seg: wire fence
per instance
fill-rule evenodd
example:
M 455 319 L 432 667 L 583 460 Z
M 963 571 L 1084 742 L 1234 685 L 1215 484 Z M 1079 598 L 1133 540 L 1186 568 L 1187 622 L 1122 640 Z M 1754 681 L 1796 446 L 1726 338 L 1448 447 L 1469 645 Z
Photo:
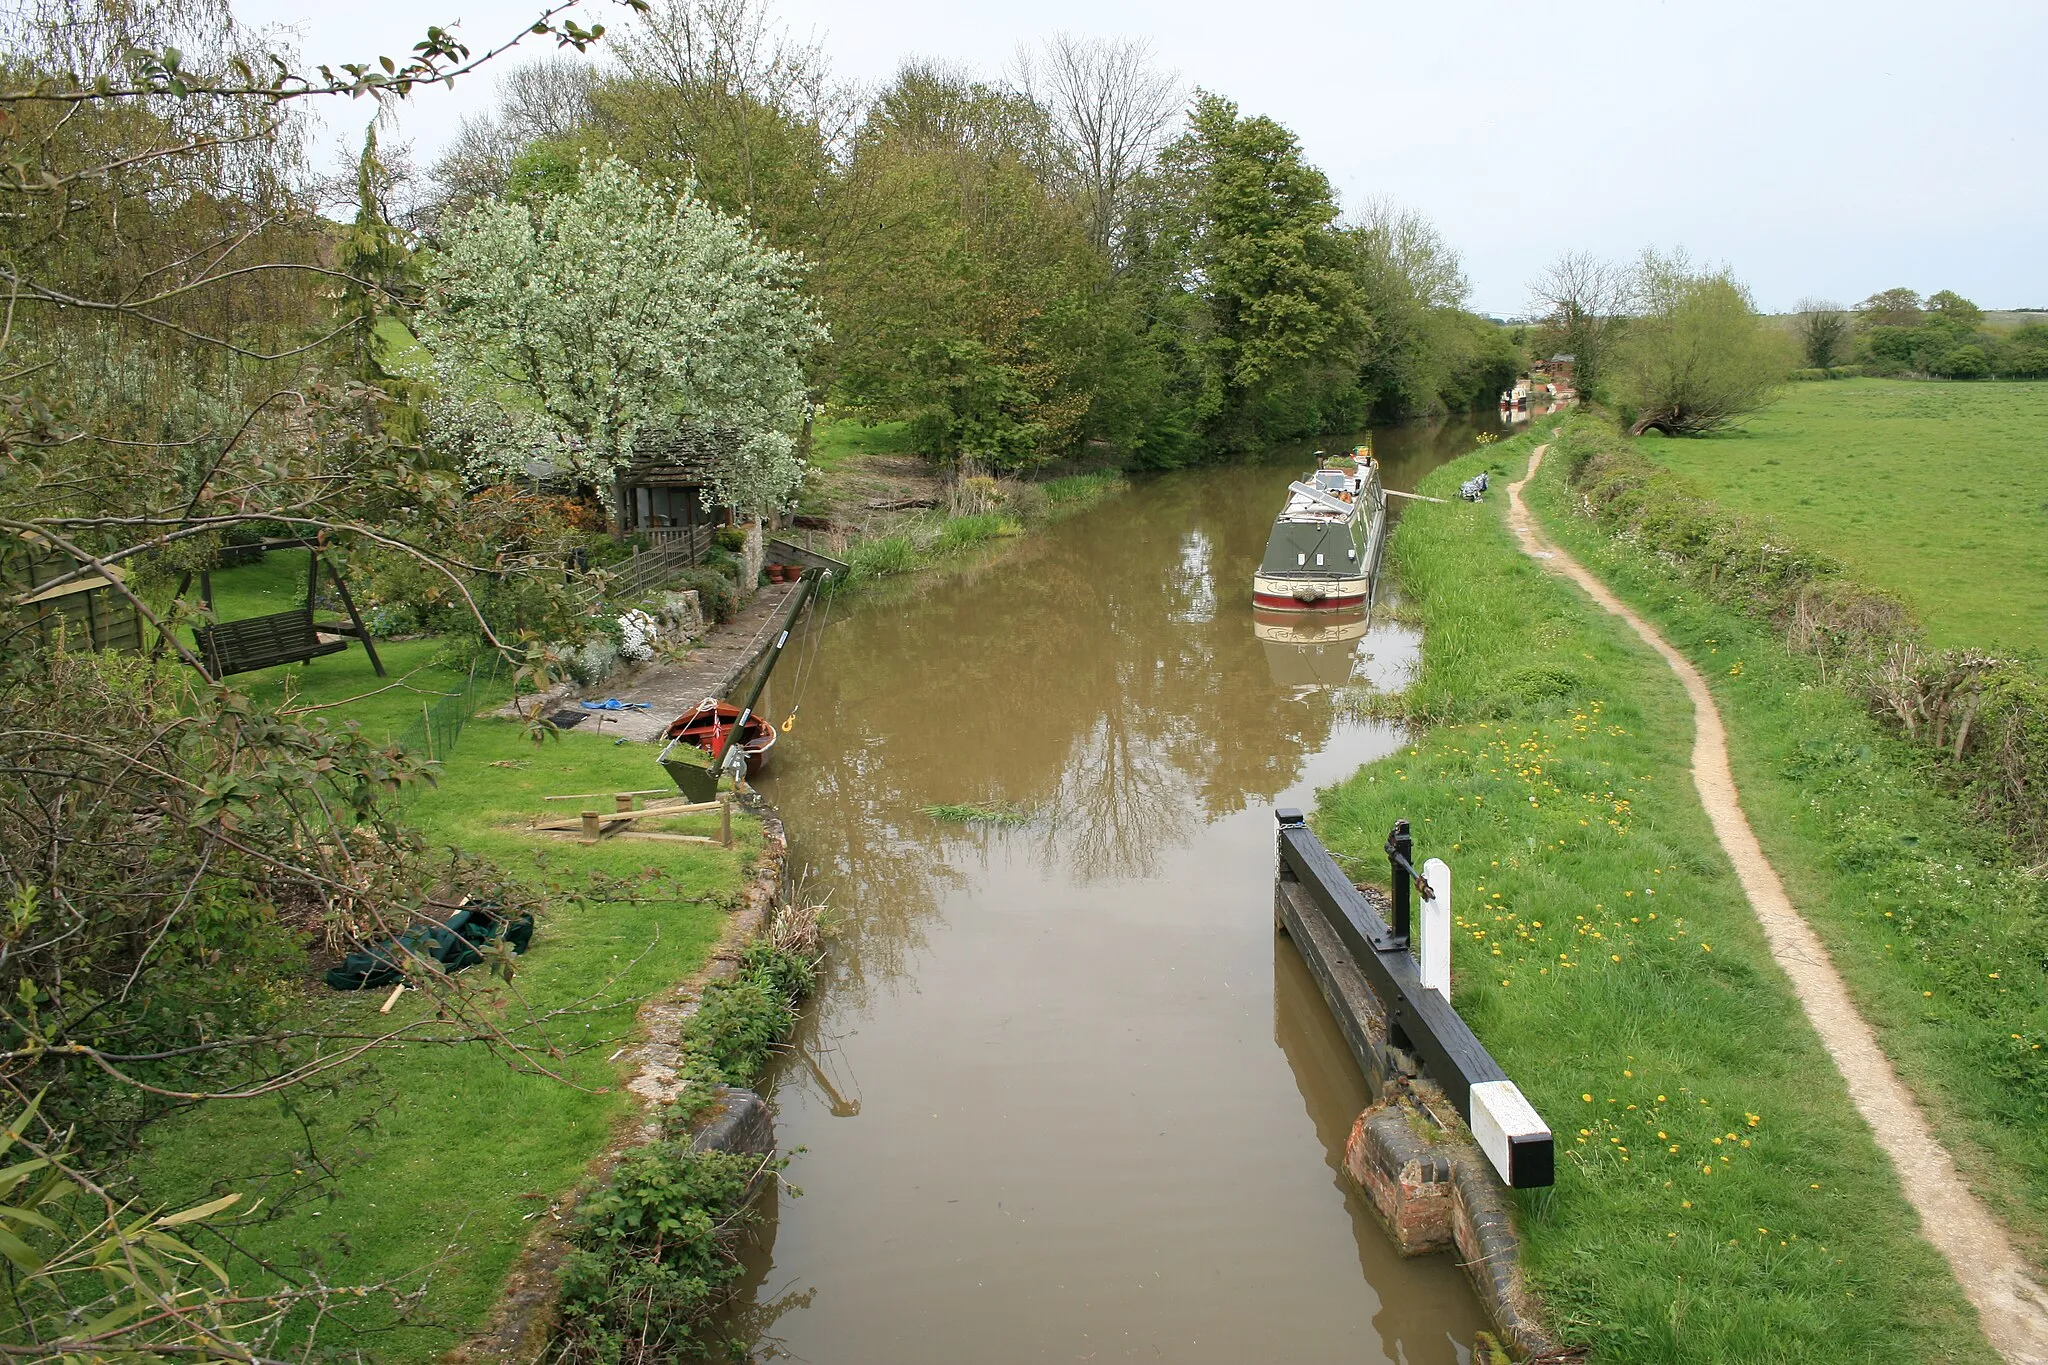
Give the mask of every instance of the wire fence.
M 461 687 L 430 703 L 422 702 L 421 716 L 396 737 L 395 743 L 401 748 L 422 753 L 430 760 L 445 760 L 454 749 L 464 729 L 478 707 L 481 694 L 496 682 L 502 667 L 502 660 L 494 651 L 473 658 Z

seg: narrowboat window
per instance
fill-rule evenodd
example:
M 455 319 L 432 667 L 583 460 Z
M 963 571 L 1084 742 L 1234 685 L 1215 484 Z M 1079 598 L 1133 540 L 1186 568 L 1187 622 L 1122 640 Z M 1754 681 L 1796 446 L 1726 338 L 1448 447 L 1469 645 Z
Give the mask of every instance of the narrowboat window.
M 1324 562 L 1324 557 L 1322 553 L 1318 552 L 1316 556 L 1316 562 L 1317 566 L 1323 566 Z
M 1297 554 L 1297 561 L 1298 565 L 1306 565 L 1306 553 Z
M 1356 549 L 1347 550 L 1347 559 L 1355 560 L 1356 556 Z

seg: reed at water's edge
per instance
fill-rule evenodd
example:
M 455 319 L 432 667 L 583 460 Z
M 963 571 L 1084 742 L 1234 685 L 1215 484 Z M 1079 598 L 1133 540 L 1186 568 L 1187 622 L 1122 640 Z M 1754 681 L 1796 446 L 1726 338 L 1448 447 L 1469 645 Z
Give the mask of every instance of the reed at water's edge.
M 1613 1361 L 1743 1362 L 1796 1359 L 1993 1360 L 1940 1258 L 1916 1235 L 1914 1215 L 1782 977 L 1699 805 L 1689 777 L 1690 709 L 1675 677 L 1622 626 L 1513 548 L 1499 492 L 1483 504 L 1418 504 L 1405 512 L 1390 549 L 1405 604 L 1424 629 L 1423 665 L 1397 708 L 1424 727 L 1411 746 L 1323 793 L 1315 824 L 1358 875 L 1380 877 L 1380 846 L 1394 818 L 1413 820 L 1419 851 L 1449 860 L 1459 882 L 1454 1002 L 1560 1135 L 1557 1186 L 1519 1197 L 1526 1270 L 1556 1334 Z M 1499 485 L 1522 472 L 1535 437 L 1525 436 L 1460 459 L 1426 479 L 1422 491 L 1445 496 L 1484 467 Z

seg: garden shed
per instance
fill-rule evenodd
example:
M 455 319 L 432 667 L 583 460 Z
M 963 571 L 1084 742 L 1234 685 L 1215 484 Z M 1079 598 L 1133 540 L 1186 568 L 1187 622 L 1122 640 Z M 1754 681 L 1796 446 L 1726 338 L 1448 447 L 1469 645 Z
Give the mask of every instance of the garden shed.
M 713 531 L 729 519 L 729 509 L 706 506 L 706 490 L 712 487 L 716 462 L 732 440 L 731 433 L 688 425 L 676 425 L 643 432 L 634 445 L 635 460 L 616 478 L 613 516 L 619 533 L 642 536 L 661 549 L 675 544 L 687 549 L 693 562 L 709 547 Z
M 43 647 L 55 643 L 60 634 L 75 648 L 140 650 L 143 631 L 139 610 L 115 585 L 123 580 L 122 569 L 114 566 L 73 578 L 77 565 L 69 556 L 16 539 L 0 566 L 0 583 L 5 583 L 5 597 L 17 610 L 20 627 L 32 632 Z

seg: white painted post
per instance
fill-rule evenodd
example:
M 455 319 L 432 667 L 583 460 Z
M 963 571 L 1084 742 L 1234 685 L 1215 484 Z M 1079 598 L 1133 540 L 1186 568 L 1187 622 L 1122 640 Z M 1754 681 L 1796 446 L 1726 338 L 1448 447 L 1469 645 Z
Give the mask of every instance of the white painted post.
M 1512 1081 L 1474 1083 L 1470 1091 L 1470 1128 L 1476 1140 L 1502 1178 L 1512 1189 L 1550 1185 L 1554 1176 L 1554 1142 L 1546 1123 Z
M 1430 892 L 1421 901 L 1419 920 L 1418 953 L 1421 982 L 1427 988 L 1434 990 L 1448 1003 L 1451 998 L 1451 939 L 1452 933 L 1451 870 L 1441 859 L 1431 858 L 1426 861 L 1421 870 Z

